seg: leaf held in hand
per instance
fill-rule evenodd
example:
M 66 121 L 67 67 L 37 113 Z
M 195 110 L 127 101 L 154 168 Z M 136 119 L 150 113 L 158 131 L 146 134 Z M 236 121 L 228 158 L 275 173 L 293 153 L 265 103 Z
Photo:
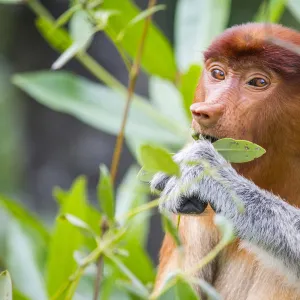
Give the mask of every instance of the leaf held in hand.
M 245 140 L 236 140 L 229 138 L 225 138 L 217 141 L 212 144 L 218 152 L 228 161 L 234 163 L 242 163 L 251 161 L 261 156 L 267 151 L 258 145 Z

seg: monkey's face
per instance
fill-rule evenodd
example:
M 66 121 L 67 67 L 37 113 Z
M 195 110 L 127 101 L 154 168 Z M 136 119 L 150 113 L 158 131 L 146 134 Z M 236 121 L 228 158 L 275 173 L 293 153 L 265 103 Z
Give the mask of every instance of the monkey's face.
M 195 94 L 194 102 L 191 107 L 193 118 L 192 126 L 195 130 L 208 137 L 213 141 L 218 138 L 230 137 L 236 139 L 245 139 L 250 141 L 257 142 L 257 130 L 256 121 L 264 115 L 263 109 L 267 107 L 267 102 L 272 102 L 272 98 L 275 94 L 281 79 L 272 71 L 259 65 L 252 63 L 250 59 L 241 63 L 233 65 L 227 62 L 213 59 L 209 59 L 205 64 L 204 70 Z
M 293 40 L 293 47 L 300 48 L 300 34 L 290 29 L 274 24 L 266 26 L 262 24 L 245 24 L 228 29 L 213 41 L 204 54 L 205 66 L 197 88 L 191 110 L 193 117 L 192 127 L 199 132 L 211 139 L 228 137 L 248 140 L 263 146 L 267 151 L 271 149 L 278 152 L 286 153 L 288 147 L 290 152 L 299 153 L 300 141 L 300 55 L 285 44 Z

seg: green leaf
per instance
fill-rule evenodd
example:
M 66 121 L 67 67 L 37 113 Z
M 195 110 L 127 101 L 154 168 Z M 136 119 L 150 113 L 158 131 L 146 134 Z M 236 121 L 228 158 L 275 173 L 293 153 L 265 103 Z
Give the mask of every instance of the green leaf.
M 21 292 L 27 297 L 32 300 L 44 300 L 48 299 L 45 284 L 43 279 L 43 275 L 38 268 L 36 254 L 36 243 L 40 242 L 37 240 L 33 241 L 25 232 L 24 228 L 14 220 L 10 220 L 7 232 L 6 244 L 7 250 L 7 254 L 5 257 L 6 268 L 9 270 L 14 283 L 14 288 Z M 23 280 L 27 278 L 31 280 Z
M 0 299 L 3 300 L 12 300 L 12 284 L 10 275 L 8 271 L 3 271 L 5 272 L 0 273 Z
M 242 163 L 251 161 L 261 156 L 266 153 L 265 149 L 254 143 L 248 141 L 242 140 L 236 140 L 229 138 L 225 138 L 217 141 L 212 144 L 218 152 L 228 161 L 234 163 Z
M 176 88 L 171 82 L 158 77 L 152 76 L 149 81 L 149 91 L 150 99 L 154 106 L 159 111 L 167 117 L 172 120 L 176 120 L 182 127 L 188 129 L 190 125 L 187 117 L 184 110 L 182 97 L 180 93 Z
M 109 21 L 112 16 L 120 14 L 121 13 L 117 10 L 116 10 L 98 9 L 94 14 L 94 18 L 96 19 L 97 25 L 97 29 L 100 30 L 104 30 L 108 25 Z
M 139 244 L 144 246 L 147 241 L 149 230 L 149 222 L 148 217 L 150 217 L 150 211 L 145 211 L 140 213 L 133 218 L 126 224 L 124 220 L 124 216 L 128 214 L 131 210 L 139 206 L 144 204 L 148 201 L 149 197 L 149 188 L 145 185 L 140 182 L 137 177 L 138 172 L 138 168 L 135 166 L 131 166 L 124 178 L 117 191 L 116 202 L 116 219 L 118 223 L 122 226 L 128 226 L 128 230 L 125 236 L 126 242 L 130 242 L 134 240 L 138 242 Z
M 48 256 L 46 275 L 48 292 L 50 296 L 53 296 L 57 291 L 60 288 L 68 281 L 70 276 L 76 270 L 76 263 L 73 257 L 74 251 L 78 250 L 84 244 L 85 238 L 74 226 L 67 222 L 56 221 Z M 82 176 L 75 180 L 75 181 L 66 197 L 62 202 L 60 209 L 59 215 L 66 214 L 71 214 L 81 219 L 85 220 L 87 216 L 86 205 L 87 205 L 86 192 L 86 180 Z M 60 299 L 64 299 L 64 295 L 62 295 Z
M 137 175 L 137 177 L 140 181 L 148 183 L 152 180 L 153 177 L 156 173 L 156 171 L 148 171 L 146 170 L 142 167 Z
M 125 34 L 126 34 L 126 31 L 139 22 L 154 14 L 154 13 L 158 11 L 163 10 L 167 7 L 166 6 L 161 4 L 162 5 L 157 5 L 150 8 L 144 10 L 131 20 L 130 21 L 126 26 L 126 27 L 122 29 L 122 31 L 118 34 L 117 39 L 119 41 L 123 39 Z
M 180 247 L 182 244 L 180 237 L 178 233 L 178 231 L 173 221 L 170 217 L 166 215 L 162 215 L 163 227 L 166 233 L 169 233 L 175 242 L 177 247 Z
M 94 232 L 98 235 L 100 234 L 100 226 L 99 226 L 101 218 L 101 214 L 90 204 L 88 204 L 85 209 L 86 209 L 86 218 L 82 220 L 91 228 L 91 230 Z M 56 186 L 53 190 L 53 196 L 57 201 L 60 206 L 62 205 L 65 199 L 67 199 L 69 192 L 62 189 Z
M 42 222 L 38 218 L 37 216 L 36 216 L 22 205 L 22 204 L 17 202 L 2 195 L 0 195 L 0 207 L 6 211 L 10 216 L 22 226 L 26 226 L 38 232 L 40 236 L 46 244 L 50 241 L 49 240 L 50 236 L 48 231 Z
M 144 70 L 151 74 L 155 74 L 164 78 L 172 80 L 175 80 L 176 74 L 176 66 L 174 56 L 171 45 L 166 38 L 156 26 L 152 23 L 149 28 L 147 36 L 146 46 L 143 53 L 142 60 L 142 66 Z M 117 10 L 121 13 L 110 18 L 109 24 L 106 28 L 106 32 L 112 41 L 116 41 L 119 32 L 128 25 L 128 23 L 141 13 L 139 9 L 129 0 L 112 0 L 103 2 L 102 9 Z M 142 34 L 144 23 L 140 22 L 131 27 L 126 33 L 120 44 L 125 51 L 131 56 L 135 58 Z M 159 48 L 159 56 L 157 53 Z
M 16 300 L 31 300 L 19 291 L 14 288 L 13 291 L 13 299 Z
M 72 6 L 61 15 L 55 22 L 54 27 L 56 27 L 56 28 L 64 26 L 69 21 L 76 11 L 80 9 L 80 5 L 76 5 Z
M 191 121 L 192 117 L 191 116 L 190 107 L 192 103 L 195 94 L 196 88 L 200 78 L 201 72 L 202 71 L 200 66 L 198 65 L 190 65 L 190 66 L 187 72 L 182 75 L 180 85 L 180 91 L 182 95 L 183 100 L 183 104 L 184 110 L 189 121 Z
M 224 245 L 226 245 L 232 242 L 235 237 L 234 232 L 234 228 L 232 223 L 225 217 L 221 215 L 217 214 L 216 214 L 214 218 L 214 222 L 220 231 L 222 236 L 221 240 L 219 243 L 219 244 Z
M 197 279 L 197 281 L 194 281 L 194 283 L 199 285 L 201 289 L 201 291 L 205 293 L 208 297 L 209 300 L 222 300 L 222 298 L 221 296 L 209 283 L 202 279 Z
M 211 42 L 213 38 L 222 32 L 226 27 L 230 12 L 231 0 L 192 0 L 188 1 L 184 0 L 178 0 L 177 4 L 175 20 L 175 44 L 177 65 L 184 72 L 188 69 L 191 64 L 202 64 L 202 53 Z
M 91 43 L 94 31 L 92 24 L 90 23 L 88 14 L 84 11 L 77 11 L 73 16 L 70 22 L 70 29 L 71 37 L 73 41 L 72 45 L 66 49 L 58 59 L 52 64 L 52 69 L 59 69 L 75 56 L 77 54 L 81 51 L 85 51 Z
M 129 255 L 128 257 L 120 257 L 120 259 L 127 268 L 142 282 L 145 284 L 151 282 L 155 279 L 155 269 L 151 260 L 147 252 L 143 248 L 139 242 L 134 239 L 126 240 L 126 233 L 125 238 L 122 242 L 122 248 L 128 251 Z
M 114 218 L 115 208 L 115 201 L 114 197 L 113 186 L 111 180 L 110 174 L 108 170 L 105 165 L 101 165 L 100 168 L 100 178 L 99 183 L 97 188 L 99 205 L 108 218 L 111 220 Z
M 125 96 L 106 87 L 76 76 L 66 72 L 37 72 L 26 74 L 18 75 L 13 78 L 13 82 L 42 104 L 47 106 L 54 110 L 71 114 L 86 123 L 96 128 L 112 134 L 116 134 L 120 131 L 121 122 L 125 106 Z M 125 131 L 126 135 L 141 140 L 158 143 L 164 145 L 168 144 L 182 146 L 188 133 L 181 125 L 176 122 L 164 117 L 148 103 L 140 98 L 134 98 L 131 104 L 129 116 Z
M 0 3 L 7 4 L 16 4 L 24 2 L 24 0 L 0 0 Z
M 292 15 L 298 20 L 299 23 L 300 20 L 300 4 L 298 0 L 287 0 L 287 6 Z
M 170 283 L 168 282 L 174 281 L 175 283 L 168 289 L 157 298 L 159 300 L 180 300 L 182 299 L 197 300 L 199 299 L 196 293 L 189 282 L 180 274 L 173 274 L 166 280 L 165 285 L 166 286 Z M 164 289 L 164 286 L 161 288 Z
M 263 1 L 259 8 L 259 9 L 254 19 L 255 22 L 270 22 L 275 23 L 279 22 L 284 12 L 287 0 L 271 0 L 269 1 Z
M 73 215 L 69 214 L 64 214 L 60 216 L 57 218 L 61 221 L 66 221 L 73 225 L 74 226 L 90 234 L 95 237 L 96 235 L 96 234 L 89 225 L 82 220 Z
M 51 46 L 56 50 L 60 52 L 64 51 L 72 45 L 72 40 L 67 31 L 61 28 L 56 28 L 53 23 L 42 17 L 39 17 L 36 21 L 36 26 L 38 30 L 40 33 L 49 44 Z
M 139 160 L 144 169 L 148 171 L 154 171 L 158 172 L 160 171 L 165 173 L 171 175 L 179 176 L 180 172 L 180 169 L 178 165 L 174 161 L 171 154 L 166 150 L 160 147 L 155 146 L 146 144 L 145 144 L 140 147 L 139 152 Z
M 149 294 L 147 289 L 143 284 L 131 271 L 118 257 L 111 255 L 106 255 L 122 273 L 130 280 L 132 285 L 136 290 L 141 297 L 143 298 L 147 298 L 148 294 Z

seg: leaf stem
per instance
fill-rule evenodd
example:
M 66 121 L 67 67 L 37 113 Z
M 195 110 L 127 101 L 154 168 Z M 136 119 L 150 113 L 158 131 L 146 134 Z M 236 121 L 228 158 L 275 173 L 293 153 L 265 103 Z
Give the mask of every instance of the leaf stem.
M 100 291 L 100 286 L 103 270 L 103 254 L 100 254 L 97 260 L 96 267 L 97 265 L 97 270 L 96 277 L 94 285 L 94 294 L 93 298 L 94 300 L 98 300 Z M 103 237 L 104 234 L 109 230 L 109 226 L 107 220 L 104 218 L 101 223 L 101 236 Z
M 114 151 L 113 156 L 111 168 L 111 177 L 113 184 L 116 177 L 117 172 L 124 141 L 125 128 L 128 116 L 131 101 L 134 94 L 135 86 L 136 82 L 140 69 L 141 60 L 150 23 L 151 23 L 152 13 L 145 20 L 143 30 L 138 49 L 137 54 L 132 66 L 129 76 L 129 80 L 127 92 L 127 99 L 125 108 L 122 120 L 121 127 L 119 134 L 118 134 Z M 150 9 L 156 4 L 156 0 L 149 0 L 148 9 Z

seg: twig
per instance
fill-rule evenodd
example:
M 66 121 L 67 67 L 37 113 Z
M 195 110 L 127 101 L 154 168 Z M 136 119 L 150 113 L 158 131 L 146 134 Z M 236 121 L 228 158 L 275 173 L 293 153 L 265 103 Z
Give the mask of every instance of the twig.
M 101 279 L 103 271 L 103 256 L 104 255 L 100 254 L 97 260 L 96 266 L 97 264 L 97 270 L 96 277 L 94 285 L 94 293 L 93 300 L 98 300 L 99 296 Z M 101 225 L 101 236 L 103 236 L 109 229 L 109 225 L 106 219 L 103 219 Z
M 134 92 L 137 78 L 139 74 L 140 69 L 140 65 L 143 52 L 148 31 L 151 20 L 152 15 L 149 15 L 145 21 L 143 30 L 138 49 L 137 55 L 134 61 L 131 69 L 129 75 L 129 80 L 127 92 L 126 106 L 125 107 L 121 124 L 121 127 L 117 137 L 116 144 L 114 150 L 111 167 L 111 178 L 112 184 L 114 184 L 117 172 L 121 154 L 123 146 L 125 129 L 126 123 L 127 122 L 130 105 Z M 100 283 L 102 272 L 102 256 L 100 256 L 98 260 L 97 267 L 97 272 L 93 299 L 98 300 L 100 288 Z M 148 9 L 150 9 L 156 4 L 156 0 L 149 0 Z
M 126 104 L 121 124 L 121 128 L 117 137 L 116 143 L 113 155 L 112 163 L 111 168 L 111 179 L 114 184 L 117 172 L 121 154 L 123 146 L 125 129 L 126 124 L 130 105 L 134 92 L 136 82 L 140 69 L 140 65 L 143 52 L 145 44 L 147 34 L 149 27 L 151 21 L 152 15 L 149 15 L 145 20 L 144 26 L 136 58 L 135 59 L 129 75 L 129 80 L 127 92 L 127 97 Z M 150 9 L 156 4 L 156 0 L 149 0 L 148 9 Z

